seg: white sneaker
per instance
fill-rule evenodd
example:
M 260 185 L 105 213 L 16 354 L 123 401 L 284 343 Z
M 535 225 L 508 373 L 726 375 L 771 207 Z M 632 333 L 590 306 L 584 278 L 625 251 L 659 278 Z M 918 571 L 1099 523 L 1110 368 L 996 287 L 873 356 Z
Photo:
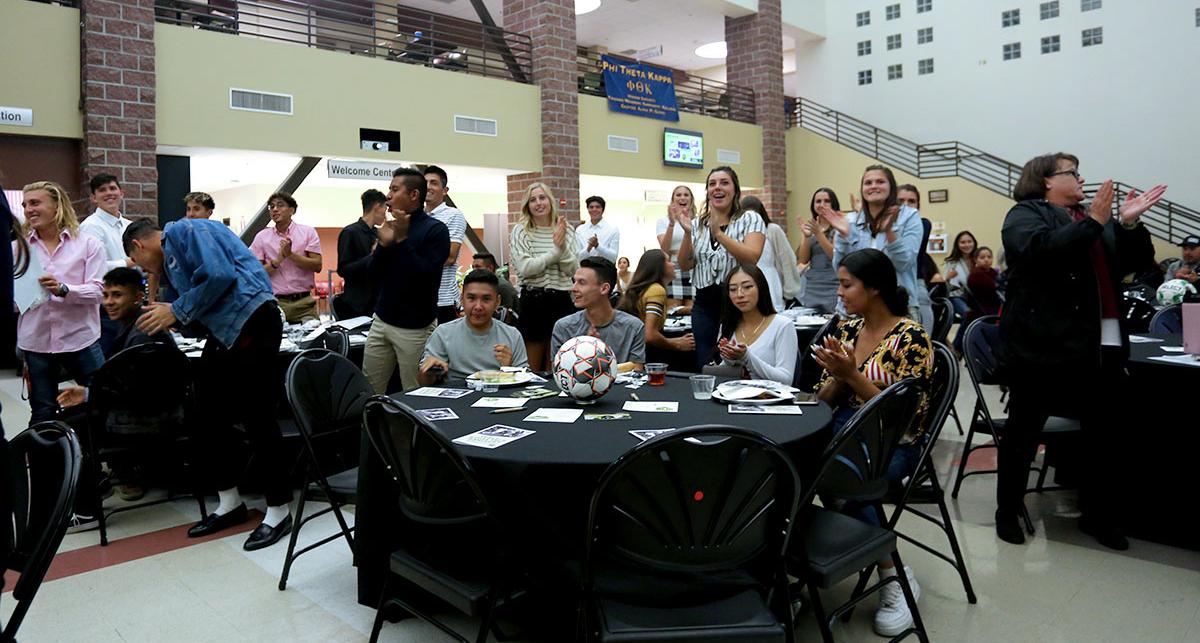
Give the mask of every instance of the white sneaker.
M 879 591 L 879 605 L 874 618 L 874 629 L 877 634 L 887 637 L 892 637 L 896 636 L 913 625 L 913 619 L 909 608 L 905 600 L 903 591 L 899 583 L 888 583 Z M 921 589 L 912 572 L 911 568 L 906 566 L 905 571 L 915 602 L 919 601 Z
M 99 527 L 98 517 L 76 514 L 72 514 L 65 533 L 68 534 L 80 533 L 96 529 Z

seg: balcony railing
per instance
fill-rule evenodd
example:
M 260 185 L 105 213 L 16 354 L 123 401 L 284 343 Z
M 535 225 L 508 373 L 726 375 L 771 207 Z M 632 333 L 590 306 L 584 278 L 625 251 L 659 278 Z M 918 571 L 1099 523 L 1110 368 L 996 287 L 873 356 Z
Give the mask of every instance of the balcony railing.
M 675 88 L 678 110 L 748 123 L 756 123 L 755 96 L 752 89 L 688 75 L 684 72 L 675 71 Z M 600 54 L 580 47 L 577 57 L 579 77 L 578 86 L 580 93 L 602 97 L 606 96 Z M 624 61 L 637 62 L 631 59 L 609 54 Z
M 795 98 L 790 100 L 789 126 L 802 127 L 893 167 L 921 178 L 960 177 L 1010 199 L 1020 175 L 1022 167 L 957 141 L 919 144 L 807 99 Z M 1185 235 L 1200 234 L 1200 212 L 1163 199 L 1142 217 L 1151 234 L 1175 243 Z M 1115 185 L 1114 214 L 1122 199 L 1135 187 L 1118 181 Z M 1100 184 L 1085 185 L 1085 191 L 1090 197 Z
M 155 0 L 156 19 L 160 22 L 245 36 L 296 43 L 312 47 L 527 83 L 532 81 L 531 69 L 532 47 L 528 36 L 470 21 L 393 4 L 378 3 L 372 0 Z

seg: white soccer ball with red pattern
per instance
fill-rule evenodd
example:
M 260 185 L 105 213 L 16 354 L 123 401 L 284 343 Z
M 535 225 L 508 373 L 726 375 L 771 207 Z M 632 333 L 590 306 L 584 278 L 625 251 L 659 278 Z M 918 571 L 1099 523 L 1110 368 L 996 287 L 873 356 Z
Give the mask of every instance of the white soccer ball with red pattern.
M 559 349 L 552 364 L 553 377 L 560 389 L 577 402 L 592 402 L 606 394 L 612 387 L 616 378 L 616 358 L 612 350 L 599 338 L 585 335 L 568 339 Z

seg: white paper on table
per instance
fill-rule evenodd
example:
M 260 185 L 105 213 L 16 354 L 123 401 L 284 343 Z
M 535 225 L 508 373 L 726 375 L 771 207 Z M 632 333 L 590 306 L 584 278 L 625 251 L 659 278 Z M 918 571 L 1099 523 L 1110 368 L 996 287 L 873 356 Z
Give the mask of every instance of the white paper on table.
M 22 313 L 49 300 L 49 293 L 38 283 L 38 279 L 45 274 L 38 253 L 31 250 L 28 254 L 29 263 L 25 273 L 19 278 L 14 279 L 14 301 Z
M 1184 347 L 1180 346 L 1160 346 L 1161 350 L 1165 352 L 1172 353 L 1181 353 L 1184 351 Z
M 537 410 L 524 418 L 524 421 L 533 422 L 545 422 L 572 423 L 576 421 L 582 413 L 582 409 L 560 408 L 543 408 Z
M 1129 340 L 1131 344 L 1150 343 L 1162 342 L 1163 340 L 1159 338 L 1137 335 L 1130 335 Z
M 405 393 L 409 395 L 424 397 L 429 397 L 455 399 L 471 394 L 473 392 L 469 389 L 448 388 L 436 387 L 421 387 Z
M 1182 355 L 1158 356 L 1151 357 L 1148 359 L 1169 363 L 1171 363 L 1200 368 L 1200 358 L 1188 354 Z
M 623 406 L 623 410 L 629 411 L 674 413 L 678 412 L 678 401 L 626 401 Z
M 351 330 L 365 325 L 371 323 L 372 318 L 368 316 L 360 316 L 334 322 L 334 325 L 339 326 L 347 330 Z
M 306 342 L 310 342 L 315 340 L 322 336 L 326 331 L 326 327 L 320 326 L 313 330 L 304 337 L 302 341 Z
M 528 398 L 495 397 L 489 396 L 485 396 L 475 401 L 471 406 L 481 408 L 516 408 L 523 407 Z
M 455 420 L 460 418 L 451 408 L 435 408 L 431 409 L 416 410 L 417 414 L 430 421 L 449 420 Z
M 535 431 L 503 425 L 495 425 L 464 436 L 451 441 L 456 444 L 481 447 L 482 448 L 493 449 L 535 433 Z
M 737 404 L 732 404 L 728 406 L 728 412 L 732 414 L 768 414 L 791 415 L 802 415 L 803 411 L 800 407 L 792 405 L 759 405 Z
M 643 442 L 647 440 L 662 434 L 674 431 L 676 428 L 665 428 L 663 429 L 654 429 L 632 430 L 629 433 Z
M 297 345 L 288 339 L 282 339 L 280 343 L 279 350 L 281 352 L 294 352 L 298 350 Z
M 367 337 L 364 335 L 349 335 L 349 344 L 352 346 L 365 345 L 367 341 Z
M 202 354 L 202 350 L 194 350 L 196 351 L 185 352 L 185 356 L 189 358 L 199 358 Z

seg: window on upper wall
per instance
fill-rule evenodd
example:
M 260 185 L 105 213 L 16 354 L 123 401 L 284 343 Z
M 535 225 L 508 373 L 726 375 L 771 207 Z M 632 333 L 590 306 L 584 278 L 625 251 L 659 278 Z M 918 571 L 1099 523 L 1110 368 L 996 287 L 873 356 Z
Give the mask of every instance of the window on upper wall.
M 1196 27 L 1200 27 L 1200 7 L 1198 7 L 1195 11 L 1195 19 Z
M 1085 12 L 1102 8 L 1102 0 L 1081 0 L 1081 12 Z
M 864 11 L 856 13 L 856 26 L 861 27 L 866 26 L 870 24 L 870 11 Z
M 1041 40 L 1041 53 L 1044 54 L 1059 52 L 1061 48 L 1060 36 L 1056 35 L 1052 36 L 1044 37 Z
M 917 0 L 916 9 L 916 13 L 923 13 L 928 12 L 932 10 L 932 0 Z
M 894 4 L 892 5 L 888 5 L 885 9 L 885 20 L 894 20 L 900 18 L 901 14 L 900 4 Z
M 1086 47 L 1103 44 L 1103 36 L 1102 27 L 1095 27 L 1097 28 L 1085 29 L 1082 32 L 1082 46 Z
M 919 29 L 917 32 L 917 44 L 925 44 L 933 41 L 933 27 Z
M 892 50 L 901 48 L 902 44 L 902 39 L 901 34 L 895 34 L 887 36 L 887 50 Z
M 888 80 L 893 80 L 902 79 L 903 75 L 902 64 L 894 64 L 888 66 Z
M 863 56 L 870 55 L 872 52 L 872 45 L 870 39 L 865 41 L 861 41 L 857 43 L 857 56 Z
M 872 70 L 863 70 L 858 72 L 858 85 L 867 85 L 872 83 Z
M 1054 0 L 1049 2 L 1044 2 L 1040 4 L 1040 20 L 1046 20 L 1056 18 L 1060 16 L 1060 8 L 1058 0 Z
M 1019 42 L 1015 43 L 1003 44 L 1003 60 L 1007 61 L 1021 58 L 1021 44 Z
M 923 75 L 932 74 L 934 70 L 934 62 L 932 58 L 928 59 L 923 59 L 918 61 L 918 74 Z
M 1007 10 L 1002 12 L 1002 28 L 1012 27 L 1020 24 L 1020 9 L 1014 9 L 1012 10 Z

